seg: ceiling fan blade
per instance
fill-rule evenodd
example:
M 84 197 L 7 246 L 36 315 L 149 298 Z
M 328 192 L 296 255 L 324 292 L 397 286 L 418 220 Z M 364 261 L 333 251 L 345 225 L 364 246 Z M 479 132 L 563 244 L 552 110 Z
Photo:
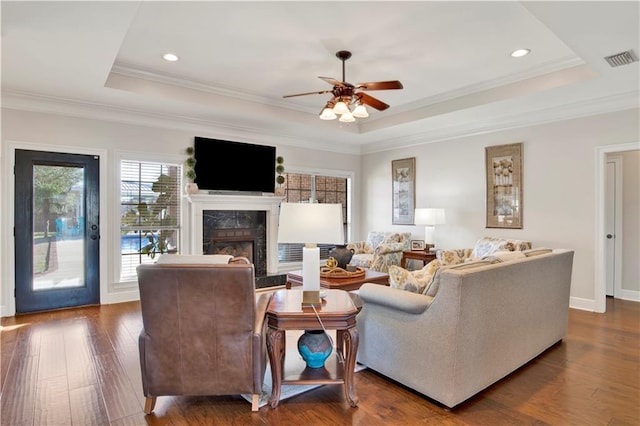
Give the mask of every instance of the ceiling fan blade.
M 357 83 L 356 88 L 363 90 L 386 90 L 399 89 L 403 89 L 403 86 L 401 82 L 397 80 L 392 81 L 371 82 L 365 83 Z
M 283 98 L 287 98 L 292 97 L 309 95 L 316 94 L 324 94 L 333 92 L 330 90 L 324 90 L 322 91 L 318 91 L 310 92 L 295 94 L 288 95 L 284 95 Z
M 342 86 L 345 85 L 341 82 L 333 78 L 327 77 L 323 77 L 319 76 L 318 78 L 319 78 L 332 85 L 337 86 Z
M 380 111 L 382 111 L 390 107 L 389 106 L 389 105 L 365 93 L 358 93 L 356 96 L 365 104 L 370 106 Z

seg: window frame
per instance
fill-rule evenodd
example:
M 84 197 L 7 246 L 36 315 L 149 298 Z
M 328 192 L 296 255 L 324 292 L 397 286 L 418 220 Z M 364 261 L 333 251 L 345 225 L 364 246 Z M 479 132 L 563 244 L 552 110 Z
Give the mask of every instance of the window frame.
M 347 180 L 347 190 L 346 188 L 347 205 L 345 221 L 346 225 L 345 242 L 351 241 L 353 232 L 352 227 L 353 201 L 353 190 L 354 186 L 355 172 L 342 170 L 330 169 L 325 169 L 298 167 L 287 167 L 286 173 L 299 174 L 304 174 L 316 176 L 321 176 L 343 178 Z M 300 261 L 288 262 L 281 262 L 278 259 L 279 270 L 286 271 L 300 269 L 302 262 Z
M 146 163 L 161 163 L 179 167 L 181 171 L 177 187 L 179 191 L 179 201 L 178 206 L 180 213 L 180 218 L 178 222 L 179 236 L 179 243 L 180 252 L 185 252 L 190 236 L 186 235 L 189 231 L 187 224 L 187 210 L 185 204 L 183 189 L 185 181 L 184 172 L 185 172 L 184 165 L 185 157 L 177 155 L 140 152 L 118 151 L 115 156 L 114 172 L 112 183 L 115 190 L 114 192 L 112 212 L 112 224 L 114 231 L 110 238 L 112 250 L 110 251 L 112 268 L 113 283 L 114 289 L 122 289 L 137 286 L 137 280 L 133 277 L 129 280 L 122 278 L 121 239 L 121 222 L 120 217 L 121 199 L 122 195 L 121 190 L 121 167 L 123 161 L 128 161 Z

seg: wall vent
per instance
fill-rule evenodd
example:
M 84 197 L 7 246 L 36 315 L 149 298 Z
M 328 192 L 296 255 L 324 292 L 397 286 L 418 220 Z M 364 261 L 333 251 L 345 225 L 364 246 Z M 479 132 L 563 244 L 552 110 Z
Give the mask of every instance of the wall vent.
M 615 67 L 629 64 L 633 62 L 638 61 L 637 57 L 636 57 L 631 49 L 627 51 L 621 52 L 613 55 L 607 56 L 604 58 L 611 67 Z

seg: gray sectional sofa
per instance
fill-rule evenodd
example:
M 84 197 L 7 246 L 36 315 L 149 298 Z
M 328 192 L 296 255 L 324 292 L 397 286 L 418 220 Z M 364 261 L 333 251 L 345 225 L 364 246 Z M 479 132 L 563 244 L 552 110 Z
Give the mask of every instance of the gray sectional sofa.
M 557 249 L 547 253 L 536 251 L 521 259 L 473 264 L 463 264 L 443 270 L 439 277 L 439 287 L 434 297 L 373 284 L 364 284 L 358 291 L 364 305 L 357 318 L 360 340 L 357 361 L 449 407 L 456 406 L 525 364 L 562 339 L 566 335 L 573 256 L 573 251 Z

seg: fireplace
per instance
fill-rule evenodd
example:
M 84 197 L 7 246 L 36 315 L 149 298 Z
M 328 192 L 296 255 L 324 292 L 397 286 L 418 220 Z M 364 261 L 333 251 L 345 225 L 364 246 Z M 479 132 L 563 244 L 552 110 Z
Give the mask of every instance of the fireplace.
M 244 256 L 252 261 L 256 270 L 257 287 L 269 286 L 274 280 L 280 282 L 285 275 L 278 275 L 278 250 L 277 239 L 278 215 L 281 198 L 267 195 L 262 196 L 246 195 L 210 194 L 201 192 L 187 196 L 189 211 L 189 242 L 187 254 L 211 254 L 218 252 Z M 262 284 L 269 281 L 269 285 Z
M 202 250 L 203 254 L 223 254 L 246 257 L 254 264 L 256 276 L 262 276 L 267 274 L 266 211 L 232 210 L 204 210 L 202 219 L 203 223 L 203 230 L 202 239 L 203 243 Z

